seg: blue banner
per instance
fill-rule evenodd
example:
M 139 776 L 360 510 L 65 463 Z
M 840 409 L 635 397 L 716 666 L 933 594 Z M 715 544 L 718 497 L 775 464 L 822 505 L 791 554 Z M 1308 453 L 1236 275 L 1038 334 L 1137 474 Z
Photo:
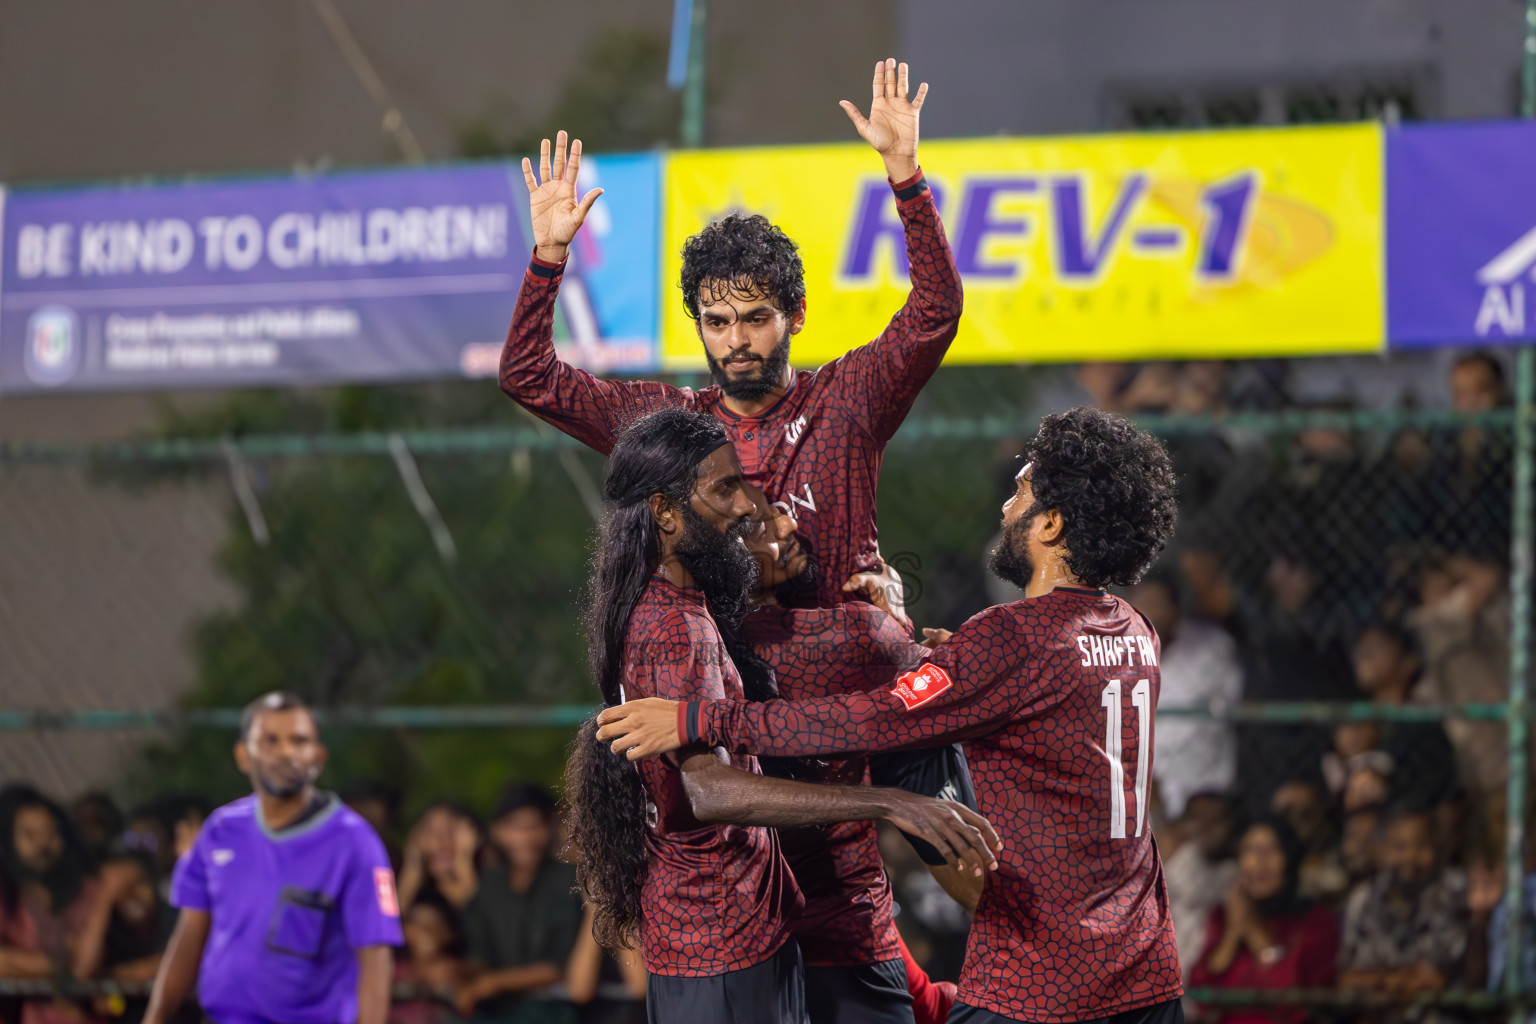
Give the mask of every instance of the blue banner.
M 187 388 L 492 376 L 529 254 L 526 187 L 516 164 L 497 164 L 130 188 L 14 191 L 4 195 L 0 285 L 0 392 Z M 557 339 L 566 358 L 599 370 L 645 370 L 655 365 L 658 160 L 649 156 L 594 158 L 583 163 L 583 187 L 600 182 L 607 191 L 571 259 L 558 311 Z
M 1536 310 L 1531 309 L 1536 251 L 1536 124 L 1512 122 L 1504 123 L 1418 125 L 1387 133 L 1387 219 L 1386 228 L 1388 335 L 1391 348 L 1418 348 L 1458 344 L 1495 344 L 1536 338 Z

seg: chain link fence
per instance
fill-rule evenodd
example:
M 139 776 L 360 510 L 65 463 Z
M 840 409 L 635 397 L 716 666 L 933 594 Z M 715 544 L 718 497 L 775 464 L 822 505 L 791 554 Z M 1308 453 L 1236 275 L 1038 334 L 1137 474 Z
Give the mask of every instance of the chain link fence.
M 1210 969 L 1244 884 L 1264 914 L 1316 907 L 1340 952 L 1318 976 L 1294 975 L 1278 1019 L 1386 1013 L 1360 1005 L 1443 994 L 1441 1013 L 1504 1012 L 1488 991 L 1510 953 L 1497 905 L 1528 868 L 1509 861 L 1511 792 L 1523 821 L 1523 729 L 1509 742 L 1511 657 L 1520 663 L 1531 623 L 1512 606 L 1516 534 L 1529 538 L 1512 502 L 1522 461 L 1510 366 L 1503 356 L 1439 354 L 1378 360 L 947 368 L 932 381 L 886 455 L 879 492 L 882 554 L 902 572 L 916 624 L 953 628 L 983 606 L 1017 597 L 983 570 L 1023 442 L 1043 414 L 1086 403 L 1124 410 L 1166 440 L 1180 478 L 1182 519 L 1174 545 L 1128 598 L 1151 617 L 1165 640 L 1153 806 L 1183 955 L 1207 1018 L 1234 1012 L 1226 1003 L 1276 1004 L 1272 988 Z M 332 784 L 366 778 L 399 786 L 409 813 L 446 796 L 486 808 L 509 777 L 556 781 L 572 726 L 594 702 L 577 617 L 603 463 L 479 384 L 239 397 L 195 416 L 171 417 L 156 438 L 112 447 L 0 447 L 0 574 L 7 599 L 0 607 L 0 774 L 60 793 L 104 782 L 127 802 L 185 790 L 224 800 L 242 789 L 227 754 L 234 707 L 270 688 L 296 689 L 327 710 Z M 1253 848 L 1270 842 L 1286 860 L 1278 903 L 1257 896 Z M 912 879 L 901 921 L 919 944 L 958 930 L 925 921 L 922 881 Z M 1339 1011 L 1340 969 L 1358 1007 Z M 1433 957 L 1410 938 L 1437 927 Z M 1435 972 L 1410 982 L 1421 960 Z

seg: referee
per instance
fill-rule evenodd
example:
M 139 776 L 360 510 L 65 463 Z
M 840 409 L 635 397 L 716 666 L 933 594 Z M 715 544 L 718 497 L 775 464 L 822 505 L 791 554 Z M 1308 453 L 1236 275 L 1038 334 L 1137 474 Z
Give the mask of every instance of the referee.
M 203 1012 L 217 1024 L 384 1024 L 389 1007 L 394 953 L 402 938 L 392 872 L 383 844 L 364 819 L 314 784 L 327 758 L 312 715 L 300 697 L 276 691 L 255 700 L 242 713 L 240 740 L 233 751 L 240 770 L 250 779 L 255 793 L 216 810 L 175 869 L 171 900 L 181 911 L 153 988 L 144 1024 L 166 1024 L 196 984 Z

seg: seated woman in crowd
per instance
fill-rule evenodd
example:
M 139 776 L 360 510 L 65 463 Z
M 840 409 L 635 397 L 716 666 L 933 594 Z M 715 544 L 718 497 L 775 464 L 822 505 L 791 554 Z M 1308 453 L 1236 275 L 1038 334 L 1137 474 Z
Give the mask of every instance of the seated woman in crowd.
M 0 863 L 11 886 L 3 911 L 3 929 L 0 933 L 0 971 L 7 977 L 47 979 L 69 969 L 71 947 L 78 941 L 97 898 L 97 885 L 89 874 L 65 812 L 31 787 L 12 786 L 0 793 Z M 22 1024 L 76 1024 L 85 1016 L 75 1004 L 59 998 L 27 999 L 22 1012 Z
M 1228 890 L 1224 905 L 1213 910 L 1207 925 L 1203 957 L 1193 969 L 1190 982 L 1193 987 L 1258 989 L 1321 988 L 1335 984 L 1339 929 L 1332 913 L 1322 906 L 1310 905 L 1298 896 L 1298 878 L 1303 846 L 1284 819 L 1263 819 L 1245 829 L 1238 844 L 1238 875 Z M 1255 1008 L 1227 1010 L 1217 1018 L 1219 1024 L 1297 1024 L 1307 1018 L 1305 1009 L 1283 1010 Z

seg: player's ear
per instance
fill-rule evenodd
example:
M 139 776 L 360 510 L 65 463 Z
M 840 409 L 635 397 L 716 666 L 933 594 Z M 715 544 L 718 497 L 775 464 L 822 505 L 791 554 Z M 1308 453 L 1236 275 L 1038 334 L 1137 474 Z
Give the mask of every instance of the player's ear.
M 677 512 L 665 495 L 658 493 L 653 495 L 647 500 L 653 521 L 664 534 L 670 534 L 679 527 Z
M 1049 545 L 1056 544 L 1061 541 L 1064 531 L 1064 521 L 1058 510 L 1051 509 L 1045 511 L 1038 516 L 1036 525 L 1037 537 L 1041 543 Z
M 804 327 L 807 311 L 807 305 L 806 301 L 802 299 L 799 308 L 790 316 L 789 333 L 793 335 L 800 333 Z
M 328 750 L 323 743 L 316 742 L 316 755 L 314 767 L 315 777 L 318 778 L 323 772 L 328 762 Z
M 243 740 L 237 741 L 233 748 L 234 757 L 237 767 L 242 774 L 248 774 L 249 770 L 249 757 L 246 749 L 246 745 Z

